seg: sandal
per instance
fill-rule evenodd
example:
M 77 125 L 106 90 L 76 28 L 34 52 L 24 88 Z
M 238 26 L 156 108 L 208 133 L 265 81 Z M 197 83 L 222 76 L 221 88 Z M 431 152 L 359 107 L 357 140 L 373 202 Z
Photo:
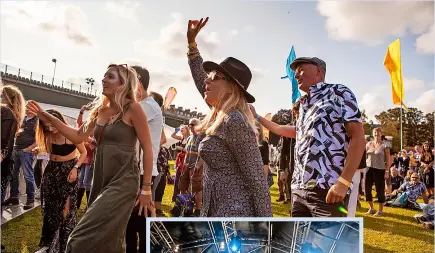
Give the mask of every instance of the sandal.
M 376 210 L 374 209 L 369 208 L 369 210 L 365 213 L 368 215 L 372 215 L 376 213 Z

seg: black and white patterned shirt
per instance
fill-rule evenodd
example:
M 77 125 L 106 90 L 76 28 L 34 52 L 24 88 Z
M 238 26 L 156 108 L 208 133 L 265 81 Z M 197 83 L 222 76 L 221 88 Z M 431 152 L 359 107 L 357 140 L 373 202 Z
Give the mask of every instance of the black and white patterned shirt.
M 319 83 L 310 87 L 309 96 L 305 97 L 300 106 L 299 111 L 299 117 L 296 126 L 295 167 L 292 182 L 292 189 L 309 189 L 315 186 L 325 189 L 329 189 L 338 179 L 344 167 L 349 141 L 344 124 L 348 122 L 362 122 L 361 115 L 355 96 L 350 89 L 343 85 L 338 84 Z

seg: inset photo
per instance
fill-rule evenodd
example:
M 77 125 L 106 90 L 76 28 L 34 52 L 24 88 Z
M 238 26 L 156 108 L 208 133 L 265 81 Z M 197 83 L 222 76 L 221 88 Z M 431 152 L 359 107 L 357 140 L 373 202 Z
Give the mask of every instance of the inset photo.
M 356 218 L 343 220 L 333 219 L 258 219 L 246 218 L 236 219 L 232 218 L 200 219 L 166 219 L 150 218 L 147 222 L 147 235 L 150 245 L 148 252 L 157 253 L 258 253 L 341 253 L 363 253 L 363 247 L 362 232 L 363 226 L 361 218 Z

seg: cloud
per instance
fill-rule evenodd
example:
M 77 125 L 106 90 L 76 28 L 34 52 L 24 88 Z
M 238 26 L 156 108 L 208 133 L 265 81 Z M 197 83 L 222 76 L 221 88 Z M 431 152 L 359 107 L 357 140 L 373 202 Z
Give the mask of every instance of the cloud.
M 386 93 L 384 93 L 373 91 L 374 92 L 369 92 L 363 95 L 362 99 L 359 102 L 359 106 L 360 110 L 365 110 L 365 112 L 368 118 L 368 120 L 371 120 L 376 121 L 375 117 L 373 117 L 381 112 L 389 109 L 389 107 L 387 104 Z
M 2 3 L 1 13 L 1 20 L 6 26 L 10 26 L 27 32 L 42 31 L 51 35 L 55 39 L 65 39 L 77 45 L 92 46 L 92 41 L 88 31 L 88 24 L 86 16 L 80 8 L 78 7 L 67 5 L 57 2 L 53 3 L 40 1 L 34 2 L 8 2 Z
M 425 113 L 430 113 L 434 111 L 435 109 L 435 89 L 431 89 L 421 93 L 421 94 L 417 99 L 410 103 L 409 104 L 410 107 L 414 107 L 424 112 Z
M 254 32 L 255 31 L 255 27 L 251 25 L 248 25 L 244 27 L 244 30 L 247 32 Z
M 435 25 L 431 25 L 433 26 L 425 33 L 419 36 L 416 40 L 416 44 L 417 52 L 421 53 L 430 54 L 434 54 L 435 52 Z
M 228 32 L 228 37 L 231 39 L 238 35 L 239 33 L 239 31 L 235 29 L 231 30 Z
M 188 20 L 183 18 L 182 14 L 178 13 L 172 13 L 172 22 L 161 29 L 159 37 L 153 41 L 147 41 L 143 39 L 140 39 L 134 42 L 134 48 L 137 53 L 143 53 L 151 56 L 155 56 L 163 58 L 168 57 L 186 57 L 187 49 L 186 26 Z M 217 48 L 220 42 L 217 32 L 207 32 L 207 27 L 205 26 L 196 39 L 197 42 L 202 54 L 206 56 L 211 56 Z
M 140 2 L 136 1 L 121 1 L 123 2 L 117 1 L 107 1 L 105 5 L 104 10 L 110 13 L 110 14 L 125 20 L 131 21 L 137 23 L 138 19 L 136 11 L 140 5 Z
M 408 33 L 419 35 L 426 31 L 433 24 L 434 16 L 434 2 L 374 2 L 320 1 L 317 5 L 317 9 L 320 14 L 326 18 L 326 22 L 325 27 L 329 34 L 329 37 L 336 40 L 351 41 L 359 41 L 371 45 L 377 45 L 392 37 L 401 37 Z M 424 47 L 428 46 L 423 37 Z
M 408 78 L 404 77 L 403 79 L 404 87 L 405 92 L 414 92 L 422 90 L 427 86 L 424 81 L 419 79 L 413 78 Z

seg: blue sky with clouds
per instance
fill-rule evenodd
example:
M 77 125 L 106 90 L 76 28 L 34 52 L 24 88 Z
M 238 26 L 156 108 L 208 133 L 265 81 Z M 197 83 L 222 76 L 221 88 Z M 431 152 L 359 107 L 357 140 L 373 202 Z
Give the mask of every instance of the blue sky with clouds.
M 295 46 L 297 56 L 317 56 L 327 62 L 327 82 L 345 84 L 353 90 L 362 109 L 366 110 L 370 117 L 381 111 L 392 107 L 389 76 L 382 64 L 388 44 L 397 38 L 401 38 L 403 71 L 405 82 L 405 103 L 409 106 L 415 106 L 426 112 L 434 109 L 435 94 L 434 83 L 434 2 L 339 2 L 247 1 L 220 1 L 218 5 L 209 1 L 202 1 L 78 2 L 59 1 L 54 3 L 36 2 L 1 2 L 2 29 L 0 43 L 0 62 L 48 75 L 52 74 L 53 68 L 52 57 L 59 59 L 55 77 L 81 83 L 85 77 L 92 77 L 99 81 L 109 63 L 134 63 L 146 66 L 151 72 L 151 89 L 165 93 L 169 86 L 177 87 L 178 94 L 174 104 L 206 112 L 207 107 L 195 90 L 186 60 L 186 42 L 185 33 L 188 20 L 207 16 L 211 18 L 198 37 L 199 48 L 206 60 L 220 61 L 229 56 L 236 57 L 250 66 L 254 77 L 249 90 L 257 98 L 256 107 L 263 114 L 291 107 L 291 89 L 289 81 L 280 79 L 285 73 L 285 64 L 291 45 Z

